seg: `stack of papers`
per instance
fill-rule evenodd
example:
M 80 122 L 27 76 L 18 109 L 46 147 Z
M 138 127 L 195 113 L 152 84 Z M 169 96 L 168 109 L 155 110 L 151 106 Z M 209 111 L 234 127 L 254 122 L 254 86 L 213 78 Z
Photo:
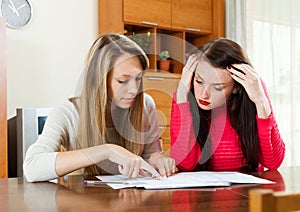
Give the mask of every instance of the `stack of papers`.
M 130 188 L 134 187 L 138 188 L 151 189 L 168 189 L 185 188 L 208 187 L 220 187 L 230 186 L 233 184 L 270 184 L 275 183 L 268 180 L 237 172 L 216 172 L 202 171 L 200 172 L 184 172 L 178 173 L 167 178 L 159 179 L 155 179 L 151 177 L 139 177 L 134 179 L 130 178 L 120 175 L 113 175 L 97 176 L 97 178 L 111 187 L 115 189 Z

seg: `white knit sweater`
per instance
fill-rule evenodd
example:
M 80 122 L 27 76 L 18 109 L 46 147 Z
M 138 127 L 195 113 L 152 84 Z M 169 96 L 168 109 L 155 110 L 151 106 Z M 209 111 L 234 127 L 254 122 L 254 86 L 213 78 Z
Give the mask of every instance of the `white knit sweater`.
M 24 171 L 24 175 L 29 182 L 44 181 L 57 178 L 58 176 L 55 170 L 55 161 L 61 145 L 69 147 L 69 150 L 75 150 L 76 132 L 79 116 L 78 112 L 73 103 L 67 101 L 51 111 L 47 119 L 42 133 L 38 138 L 36 142 L 30 146 L 26 153 L 23 166 Z M 158 125 L 155 104 L 152 98 L 148 95 L 144 93 L 144 113 L 148 120 L 142 122 L 144 126 L 149 121 L 151 125 L 151 129 L 144 133 L 144 143 L 145 141 L 143 152 L 141 156 L 144 158 L 148 158 L 151 153 L 156 152 L 161 152 L 161 149 L 158 137 Z M 110 128 L 109 131 L 109 143 L 117 144 L 115 139 L 116 133 L 114 129 Z M 113 167 L 113 170 L 116 170 L 116 165 L 109 161 L 104 161 L 101 163 L 107 163 L 104 167 Z

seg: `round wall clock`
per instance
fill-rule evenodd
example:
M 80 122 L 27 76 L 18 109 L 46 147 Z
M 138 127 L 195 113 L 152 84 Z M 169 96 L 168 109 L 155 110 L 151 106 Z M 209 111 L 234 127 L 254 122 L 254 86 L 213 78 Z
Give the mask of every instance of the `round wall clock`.
M 31 19 L 32 17 L 32 10 L 31 3 L 27 0 L 0 0 L 1 2 L 1 7 L 0 9 L 1 15 L 6 21 L 6 25 L 12 28 L 18 29 L 23 27 L 27 25 Z

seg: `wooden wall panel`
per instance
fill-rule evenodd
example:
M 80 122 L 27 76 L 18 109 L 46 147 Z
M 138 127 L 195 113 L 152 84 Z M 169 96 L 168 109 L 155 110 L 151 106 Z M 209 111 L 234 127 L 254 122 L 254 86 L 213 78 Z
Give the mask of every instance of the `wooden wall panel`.
M 0 18 L 0 178 L 7 178 L 8 174 L 7 149 L 7 100 L 6 79 L 6 28 L 4 20 Z

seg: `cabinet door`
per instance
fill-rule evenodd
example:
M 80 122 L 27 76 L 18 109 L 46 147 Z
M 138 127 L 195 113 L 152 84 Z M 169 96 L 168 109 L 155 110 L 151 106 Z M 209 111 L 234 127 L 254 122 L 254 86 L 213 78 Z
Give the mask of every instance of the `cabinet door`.
M 178 83 L 181 76 L 177 74 L 173 74 L 166 72 L 149 72 L 145 74 L 143 80 L 144 92 L 149 94 L 154 99 L 156 106 L 157 111 L 159 128 L 160 130 L 159 135 L 161 139 L 163 149 L 165 151 L 169 150 L 170 144 L 170 126 L 171 110 L 172 100 L 173 94 L 177 88 Z
M 123 22 L 122 17 L 122 0 L 98 0 L 98 31 L 100 35 L 112 32 L 123 34 L 124 30 Z
M 123 20 L 124 22 L 155 25 L 169 27 L 171 26 L 171 0 L 123 0 Z
M 212 31 L 212 0 L 173 0 L 172 3 L 172 26 L 173 28 L 184 29 L 186 30 L 206 33 L 211 33 Z

